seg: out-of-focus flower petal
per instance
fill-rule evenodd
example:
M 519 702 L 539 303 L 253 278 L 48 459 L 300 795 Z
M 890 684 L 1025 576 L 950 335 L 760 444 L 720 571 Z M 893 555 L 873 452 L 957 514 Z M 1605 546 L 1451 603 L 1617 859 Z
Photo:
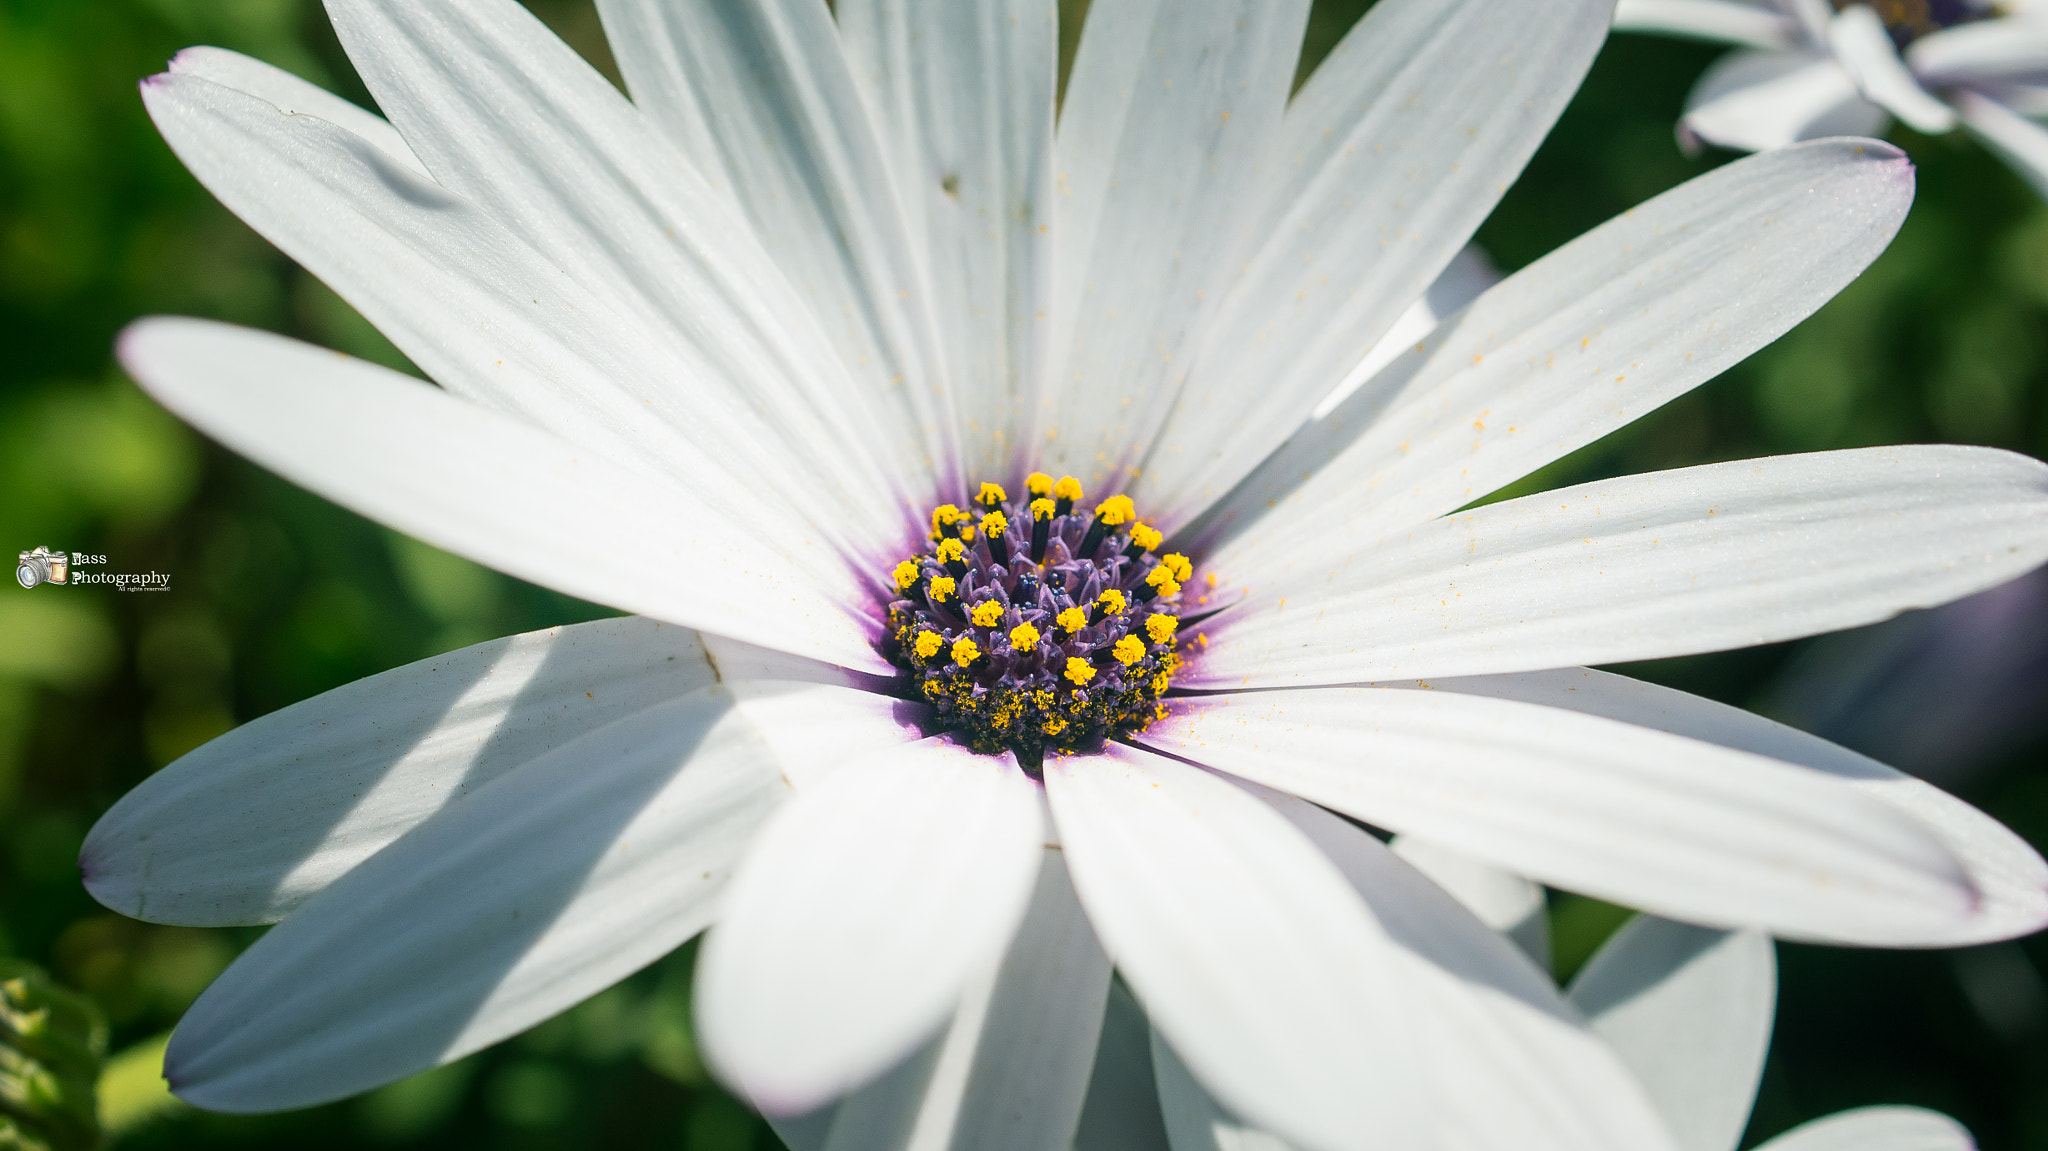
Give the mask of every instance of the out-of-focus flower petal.
M 1648 1089 L 1684 1151 L 1734 1151 L 1747 1124 L 1769 1046 L 1776 1005 L 1776 966 L 1772 940 L 1756 931 L 1723 932 L 1642 915 L 1627 925 L 1599 950 L 1573 981 L 1569 997 Z
M 1614 30 L 1667 34 L 1762 49 L 1787 49 L 1799 43 L 1802 29 L 1796 20 L 1770 7 L 1733 0 L 1619 0 L 1614 13 Z
M 1759 1146 L 1755 1151 L 1977 1151 L 1977 1144 L 1966 1128 L 1943 1114 L 1920 1108 L 1897 1106 L 1875 1106 L 1844 1111 L 1801 1125 Z
M 1841 11 L 1830 26 L 1829 41 L 1836 58 L 1855 80 L 1865 96 L 1920 132 L 1941 133 L 1954 129 L 1957 117 L 1949 107 L 1923 89 L 1902 60 L 1881 18 L 1866 4 L 1854 4 Z
M 1832 57 L 1802 52 L 1739 51 L 1722 58 L 1708 68 L 1689 95 L 1680 125 L 1681 142 L 1693 139 L 1736 150 L 1767 151 L 1786 147 L 1800 141 L 1836 136 L 1870 136 L 1879 133 L 1889 120 L 1885 110 L 1863 98 L 1852 76 Z

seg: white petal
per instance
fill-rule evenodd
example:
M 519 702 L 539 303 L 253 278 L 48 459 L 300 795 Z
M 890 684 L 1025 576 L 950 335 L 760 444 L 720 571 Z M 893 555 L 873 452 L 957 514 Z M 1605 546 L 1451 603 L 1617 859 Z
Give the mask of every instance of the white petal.
M 1258 789 L 1337 863 L 1398 946 L 1395 982 L 1417 1008 L 1418 1034 L 1401 1048 L 1426 1061 L 1437 1146 L 1559 1150 L 1676 1148 L 1649 1098 L 1620 1061 L 1561 998 L 1547 973 L 1360 828 L 1300 799 Z
M 381 107 L 443 186 L 478 204 L 591 293 L 608 299 L 684 360 L 653 398 L 676 423 L 705 425 L 724 437 L 806 433 L 799 442 L 822 460 L 866 454 L 899 486 L 913 482 L 908 463 L 922 459 L 915 426 L 892 419 L 897 411 L 879 390 L 859 387 L 803 300 L 736 210 L 619 91 L 514 0 L 421 4 L 400 0 L 334 0 L 327 10 L 352 62 Z M 877 496 L 888 484 L 861 484 L 858 496 L 838 485 L 800 483 L 794 479 L 811 461 L 792 460 L 748 480 L 807 494 L 849 516 L 901 514 Z M 919 468 L 918 487 L 898 493 L 904 499 L 923 499 L 930 471 Z
M 1948 1116 L 1920 1108 L 1897 1106 L 1875 1106 L 1844 1111 L 1801 1125 L 1759 1146 L 1755 1151 L 1976 1151 L 1977 1145 L 1967 1130 Z
M 554 1014 L 666 953 L 706 925 L 742 847 L 787 792 L 765 751 L 714 685 L 609 725 L 516 768 L 426 822 L 318 894 L 252 946 L 185 1014 L 166 1055 L 166 1076 L 182 1098 L 207 1109 L 242 1112 L 289 1109 L 340 1098 L 468 1053 Z
M 1289 1144 L 1275 1135 L 1242 1122 L 1229 1114 L 1200 1085 L 1156 1030 L 1151 1037 L 1152 1064 L 1155 1071 L 1159 1101 L 1172 1151 L 1294 1151 Z
M 1855 79 L 1864 95 L 1919 131 L 1927 133 L 1947 132 L 1955 127 L 1956 117 L 1949 107 L 1923 89 L 1901 59 L 1882 19 L 1866 4 L 1853 4 L 1840 12 L 1830 26 L 1829 43 L 1841 64 Z
M 823 1148 L 835 1151 L 1067 1151 L 1072 1145 L 1103 1020 L 1111 968 L 1076 899 L 1060 851 L 1047 849 L 1030 908 L 999 968 L 973 983 L 946 1033 L 895 1071 L 839 1103 Z
M 849 0 L 835 8 L 854 74 L 871 103 L 884 143 L 890 148 L 913 235 L 922 236 L 933 285 L 932 296 L 970 480 L 1012 476 L 1018 448 L 1013 436 L 1042 364 L 1051 281 L 1049 223 L 1053 200 L 1053 124 L 1058 52 L 1058 6 L 1050 0 Z
M 853 492 L 886 487 L 861 457 L 858 420 L 813 418 L 811 404 L 777 392 L 766 374 L 747 380 L 752 398 L 733 394 L 708 358 L 563 275 L 556 265 L 461 195 L 416 175 L 364 140 L 309 115 L 286 115 L 270 104 L 191 75 L 167 75 L 144 84 L 144 101 L 172 148 L 225 204 L 335 288 L 438 382 L 650 473 L 669 475 L 740 519 L 768 516 L 812 521 L 793 537 L 870 547 L 902 530 L 900 512 L 886 500 L 858 500 Z
M 2022 176 L 2038 194 L 2048 198 L 2048 129 L 2023 117 L 1999 102 L 1974 92 L 1965 91 L 1955 94 L 1955 105 L 1965 125 L 1974 136 L 1997 153 Z
M 1443 319 L 1462 309 L 1500 281 L 1501 276 L 1484 252 L 1475 245 L 1468 244 L 1420 297 L 1401 316 L 1374 347 L 1316 407 L 1311 417 L 1318 420 L 1329 414 L 1364 383 L 1432 333 Z
M 151 318 L 126 329 L 118 350 L 124 365 L 158 401 L 232 449 L 347 507 L 468 558 L 581 598 L 882 674 L 893 673 L 868 642 L 869 625 L 849 615 L 813 577 L 777 547 L 801 546 L 781 524 L 729 525 L 689 493 L 620 467 L 536 428 L 385 369 L 272 335 L 204 321 Z
M 979 756 L 936 737 L 846 764 L 803 792 L 766 828 L 735 879 L 726 915 L 707 939 L 696 977 L 696 1019 L 707 1057 L 716 1069 L 763 1111 L 805 1113 L 877 1077 L 931 1036 L 955 1010 L 970 979 L 998 961 L 1025 913 L 1040 862 L 1041 820 L 1034 787 L 1010 759 Z
M 1434 681 L 1437 690 L 1523 701 L 1578 711 L 1776 759 L 1839 782 L 1916 820 L 1964 865 L 1980 899 L 1972 915 L 1951 932 L 1917 940 L 1900 940 L 1903 945 L 1956 946 L 1996 941 L 2029 934 L 2048 925 L 2048 863 L 2021 838 L 1979 810 L 1930 785 L 1835 744 L 1731 706 L 1611 673 L 1576 668 L 1545 672 Z
M 1190 687 L 1268 686 L 1480 674 L 1674 656 L 1774 642 L 1881 620 L 1904 610 L 1947 602 L 2022 574 L 2048 560 L 2048 464 L 1994 449 L 1931 445 L 1839 451 L 1731 462 L 1596 482 L 1480 507 L 1377 539 L 1342 536 L 1299 546 L 1287 570 L 1246 577 L 1253 593 L 1206 631 L 1212 642 L 1180 681 Z
M 777 0 L 741 5 L 705 0 L 599 0 L 607 36 L 635 102 L 659 131 L 744 215 L 836 352 L 835 370 L 853 373 L 859 397 L 907 441 L 899 453 L 923 463 L 926 480 L 952 496 L 959 484 L 942 354 L 932 313 L 935 304 L 899 187 L 888 168 L 893 159 L 853 78 L 829 9 L 808 0 Z
M 1302 429 L 1184 540 L 1231 540 L 1208 563 L 1234 583 L 1256 584 L 1300 553 L 1373 538 L 1451 511 L 1583 446 L 1721 373 L 1813 312 L 1881 252 L 1905 216 L 1914 192 L 1910 165 L 1896 149 L 1871 141 L 1827 141 L 1731 163 L 1615 218 L 1494 286 L 1327 416 Z
M 1260 163 L 1280 128 L 1310 6 L 1305 0 L 1105 0 L 1090 7 L 1065 94 L 1056 147 L 1055 280 L 1052 347 L 1044 401 L 1034 407 L 1026 444 L 1047 473 L 1074 472 L 1088 487 L 1115 486 L 1150 444 L 1188 370 L 1197 312 L 1237 278 L 1226 262 Z
M 1905 50 L 1905 60 L 1920 84 L 1929 87 L 2004 79 L 2037 79 L 2048 72 L 2048 22 L 2037 17 L 1983 20 L 1958 25 L 1917 38 Z
M 1798 41 L 1801 30 L 1796 21 L 1771 8 L 1732 0 L 1619 0 L 1614 13 L 1614 28 L 1618 31 L 1652 32 L 1766 49 L 1790 48 Z
M 1776 1004 L 1776 959 L 1771 938 L 1755 931 L 1722 932 L 1641 915 L 1602 946 L 1572 982 L 1569 998 L 1586 1014 L 1594 1030 L 1613 1047 L 1652 1094 L 1683 1151 L 1734 1151 L 1747 1124 L 1769 1046 Z
M 926 706 L 895 697 L 886 678 L 850 671 L 842 667 L 705 633 L 701 637 L 707 659 L 735 698 L 736 705 L 753 722 L 761 739 L 773 749 L 791 788 L 801 792 L 850 761 L 920 739 L 930 713 Z
M 1411 836 L 1396 836 L 1390 846 L 1397 856 L 1442 888 L 1488 927 L 1506 935 L 1541 968 L 1548 970 L 1552 964 L 1547 900 L 1543 888 L 1531 880 L 1455 850 Z
M 1142 504 L 1169 532 L 1229 490 L 1286 438 L 1446 267 L 1521 170 L 1573 94 L 1605 37 L 1612 0 L 1574 0 L 1538 5 L 1476 0 L 1385 0 L 1373 6 L 1318 69 L 1288 108 L 1241 221 L 1242 247 L 1229 261 L 1230 277 L 1208 290 L 1226 289 L 1214 314 L 1205 318 L 1191 373 L 1133 487 Z M 1244 402 L 1254 379 L 1259 401 Z
M 1074 1151 L 1172 1151 L 1163 1123 L 1151 1054 L 1151 1026 L 1121 980 L 1112 982 L 1083 1112 L 1073 1145 Z
M 412 152 L 400 134 L 385 119 L 286 71 L 243 54 L 215 47 L 201 46 L 184 49 L 169 62 L 168 72 L 194 76 L 263 99 L 284 113 L 301 113 L 323 119 L 366 141 L 422 177 L 431 179 L 423 163 Z
M 1385 934 L 1335 866 L 1283 817 L 1237 787 L 1204 771 L 1133 748 L 1111 745 L 1099 754 L 1047 760 L 1046 789 L 1078 891 L 1101 938 L 1157 1026 L 1204 1084 L 1235 1113 L 1316 1149 L 1354 1146 L 1369 1133 L 1396 1147 L 1413 1145 L 1421 1120 L 1418 1071 L 1386 1037 L 1408 1035 L 1419 1025 L 1389 980 L 1393 959 Z
M 481 644 L 378 674 L 271 713 L 199 748 L 143 781 L 100 818 L 87 838 L 79 859 L 88 891 L 113 910 L 151 922 L 209 925 L 273 922 L 422 821 L 521 764 L 604 725 L 714 681 L 695 632 L 639 617 L 550 629 Z
M 1886 111 L 1862 98 L 1853 77 L 1834 58 L 1802 52 L 1742 52 L 1732 53 L 1711 65 L 1688 96 L 1680 132 L 1722 147 L 1750 151 L 1764 151 L 1829 136 L 1867 136 L 1879 133 L 1888 121 Z
M 1968 922 L 1977 896 L 1961 866 L 1922 823 L 1836 779 L 1752 754 L 1557 708 L 1438 690 L 1425 686 L 1279 690 L 1189 699 L 1139 737 L 1149 745 L 1296 794 L 1376 825 L 1422 837 L 1543 882 L 1682 919 L 1719 926 L 1758 926 L 1806 938 L 1879 945 L 1945 938 Z

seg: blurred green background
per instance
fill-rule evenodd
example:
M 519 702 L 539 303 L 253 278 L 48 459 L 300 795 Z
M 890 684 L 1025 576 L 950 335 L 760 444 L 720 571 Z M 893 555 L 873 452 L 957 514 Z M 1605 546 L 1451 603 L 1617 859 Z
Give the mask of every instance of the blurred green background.
M 167 595 L 0 590 L 0 953 L 39 964 L 106 1012 L 116 1053 L 104 1101 L 120 1146 L 619 1146 L 724 1151 L 778 1146 L 772 1134 L 706 1080 L 689 1037 L 689 948 L 557 1020 L 460 1063 L 328 1108 L 256 1119 L 207 1116 L 168 1102 L 156 1074 L 163 1038 L 188 1003 L 255 933 L 150 926 L 102 911 L 78 885 L 75 852 L 93 818 L 140 778 L 230 726 L 366 674 L 489 637 L 603 614 L 410 541 L 337 509 L 202 441 L 143 397 L 110 362 L 113 335 L 137 314 L 183 312 L 272 329 L 404 368 L 404 360 L 347 306 L 220 208 L 173 159 L 144 116 L 134 86 L 181 47 L 207 42 L 252 54 L 369 103 L 313 0 L 0 0 L 0 524 L 0 543 L 106 553 L 111 569 L 171 572 Z M 2010 173 L 1962 137 L 1925 138 L 1897 131 L 1920 168 L 1919 196 L 1901 236 L 1871 270 L 1819 314 L 1724 377 L 1544 473 L 1543 484 L 1779 451 L 1932 440 L 1990 444 L 2048 455 L 2048 210 Z M 1842 1107 L 1875 1102 L 1921 1103 L 1957 1115 L 1992 1149 L 2048 1147 L 2048 944 L 2035 940 L 1958 952 L 1863 952 L 1784 945 L 1780 1021 L 1749 1141 Z M 2043 618 L 2026 614 L 2033 590 L 1986 628 L 1940 622 L 1906 643 L 1898 632 L 1623 669 L 1810 724 L 1854 745 L 1884 744 L 1868 714 L 1926 738 L 1908 762 L 2048 846 L 2048 715 Z M 1716 51 L 1705 46 L 1618 35 L 1550 140 L 1479 237 L 1502 270 L 1518 268 L 1592 225 L 1730 157 L 1680 155 L 1671 129 L 1687 88 Z M 1621 919 L 1619 910 L 1565 896 L 1553 903 L 1560 974 L 1568 974 Z M 602 69 L 613 71 L 589 0 L 530 0 L 530 6 Z M 1367 4 L 1319 2 L 1309 34 L 1309 62 L 1325 53 Z M 1918 681 L 1898 668 L 1927 655 L 1930 634 L 1946 645 Z M 1065 3 L 1069 49 L 1084 3 Z M 1812 703 L 1841 681 L 1856 699 Z

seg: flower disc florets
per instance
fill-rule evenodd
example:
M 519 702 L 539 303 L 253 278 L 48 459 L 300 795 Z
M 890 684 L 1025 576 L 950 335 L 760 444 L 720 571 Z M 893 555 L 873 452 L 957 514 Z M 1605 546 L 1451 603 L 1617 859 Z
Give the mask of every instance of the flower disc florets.
M 898 564 L 891 575 L 899 597 L 889 605 L 888 657 L 908 675 L 909 694 L 933 706 L 937 727 L 987 755 L 1010 749 L 1033 771 L 1047 750 L 1063 754 L 1145 726 L 1160 714 L 1160 701 L 1182 659 L 1177 653 L 1183 586 L 1192 576 L 1191 563 L 1181 554 L 1154 555 L 1162 533 L 1138 521 L 1133 501 L 1118 494 L 1085 510 L 1080 483 L 1035 473 L 1026 480 L 1025 499 L 1012 501 L 1001 486 L 985 482 L 968 510 L 948 503 L 932 510 L 928 551 Z
M 1998 5 L 1981 3 L 1977 0 L 1877 0 L 1871 6 L 1883 22 L 1897 47 L 1901 49 L 1919 37 L 1957 25 L 2002 15 Z M 1839 10 L 1861 0 L 1835 0 L 1834 7 Z

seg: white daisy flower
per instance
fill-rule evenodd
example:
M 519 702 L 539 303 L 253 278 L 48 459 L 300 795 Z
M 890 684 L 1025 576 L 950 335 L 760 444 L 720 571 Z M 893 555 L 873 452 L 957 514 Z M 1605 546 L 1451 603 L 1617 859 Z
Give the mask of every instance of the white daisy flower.
M 2048 560 L 2048 466 L 1986 448 L 1887 448 L 1714 464 L 1460 509 L 1716 375 L 1812 312 L 1883 250 L 1911 201 L 1911 166 L 1883 143 L 1831 139 L 1734 163 L 1647 203 L 1491 287 L 1327 412 L 1311 413 L 1454 260 L 1584 76 L 1611 19 L 1604 1 L 1383 0 L 1290 100 L 1308 0 L 1097 0 L 1054 128 L 1056 16 L 1050 0 L 768 0 L 601 0 L 630 103 L 511 0 L 329 0 L 337 32 L 390 123 L 241 56 L 194 48 L 143 86 L 147 106 L 178 156 L 228 205 L 374 320 L 440 387 L 275 336 L 192 320 L 143 320 L 122 337 L 123 362 L 164 403 L 225 445 L 346 506 L 484 564 L 637 615 L 485 643 L 367 679 L 248 724 L 147 779 L 94 827 L 81 861 L 94 896 L 129 915 L 176 924 L 277 923 L 187 1013 L 167 1056 L 174 1088 L 202 1107 L 256 1112 L 332 1100 L 478 1049 L 579 1001 L 705 930 L 696 1023 L 713 1068 L 763 1110 L 884 1146 L 868 1119 L 1062 1148 L 1074 1132 L 1114 965 L 1209 1092 L 1303 1146 L 1669 1147 L 1654 1106 L 1582 1022 L 1340 811 L 1547 882 L 1687 920 L 1857 945 L 1936 946 L 2028 932 L 2048 921 L 2048 865 L 1996 822 L 1931 788 L 1735 710 L 1576 666 L 1717 650 L 1863 623 L 1996 584 Z
M 1942 134 L 1962 126 L 2004 158 L 2035 189 L 2048 197 L 2048 129 L 2028 117 L 2048 116 L 2048 15 L 2035 0 L 1888 0 L 1876 4 L 1797 0 L 1618 0 L 1616 28 L 1698 38 L 1742 47 L 1712 65 L 1691 92 L 1680 125 L 1681 140 L 1755 152 L 1828 136 L 1880 134 L 1894 117 L 1923 133 Z
M 1753 930 L 1717 930 L 1643 915 L 1624 926 L 1580 969 L 1567 998 L 1645 1086 L 1682 1151 L 1736 1151 L 1750 1119 L 1770 1043 L 1777 998 L 1775 955 L 1771 937 Z M 1132 1055 L 1105 1047 L 1106 1054 L 1131 1063 L 1136 1088 L 1096 1102 L 1097 1123 L 1120 1111 L 1142 1117 L 1154 1107 L 1156 1135 L 1130 1144 L 1182 1151 L 1291 1151 L 1289 1142 L 1236 1118 L 1204 1090 L 1157 1031 L 1150 1031 L 1147 1044 Z M 1760 1144 L 1756 1151 L 1974 1151 L 1976 1144 L 1966 1129 L 1945 1115 L 1915 1107 L 1869 1105 L 1810 1121 Z M 1425 856 L 1431 876 L 1482 915 L 1500 906 L 1499 892 L 1523 886 L 1527 881 L 1432 848 Z M 1111 1027 L 1146 1029 L 1141 1013 L 1122 1002 Z

